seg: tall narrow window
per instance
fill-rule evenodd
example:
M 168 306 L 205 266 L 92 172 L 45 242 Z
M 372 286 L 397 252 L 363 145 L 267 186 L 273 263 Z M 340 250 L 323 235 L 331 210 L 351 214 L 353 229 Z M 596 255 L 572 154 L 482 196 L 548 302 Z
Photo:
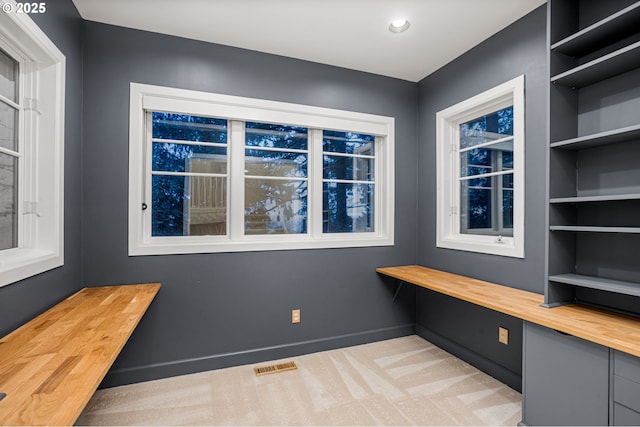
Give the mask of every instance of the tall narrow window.
M 245 234 L 250 235 L 273 234 L 301 234 L 307 232 L 308 157 L 308 132 L 306 128 L 291 126 L 247 122 L 245 131 Z
M 18 138 L 18 125 L 21 108 L 17 91 L 18 85 L 18 63 L 5 52 L 0 51 L 0 251 L 18 247 L 18 169 L 21 156 Z
M 437 246 L 447 248 L 517 257 L 524 257 L 524 75 L 437 113 Z
M 460 195 L 460 229 L 462 233 L 513 237 L 513 105 L 466 122 L 460 125 L 460 143 L 459 150 L 461 170 L 459 179 L 461 188 Z
M 60 266 L 64 263 L 64 205 L 63 201 L 64 187 L 64 129 L 65 57 L 31 19 L 28 14 L 12 13 L 0 13 L 0 286 L 10 284 Z M 16 3 L 12 0 L 3 0 L 8 5 Z
M 374 228 L 375 202 L 375 181 L 374 176 L 375 154 L 375 136 L 348 132 L 323 131 L 323 232 L 330 233 L 371 232 Z

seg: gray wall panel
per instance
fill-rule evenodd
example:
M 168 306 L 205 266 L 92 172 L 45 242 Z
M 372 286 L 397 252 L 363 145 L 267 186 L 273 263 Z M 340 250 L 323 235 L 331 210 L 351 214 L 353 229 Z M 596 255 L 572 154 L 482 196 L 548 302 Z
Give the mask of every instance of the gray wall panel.
M 545 239 L 545 203 L 546 173 L 545 169 L 546 119 L 545 105 L 546 83 L 546 7 L 542 6 L 436 72 L 419 82 L 418 154 L 419 204 L 418 227 L 418 264 L 538 293 L 544 291 Z M 436 248 L 436 140 L 435 115 L 439 111 L 522 74 L 525 75 L 526 116 L 525 215 L 525 258 L 521 259 Z M 468 361 L 479 355 L 490 361 L 496 361 L 507 369 L 515 370 L 521 356 L 521 348 L 496 346 L 499 320 L 480 311 L 470 309 L 468 304 L 460 301 L 450 301 L 444 310 L 441 301 L 430 294 L 420 292 L 416 300 L 418 329 L 423 328 L 441 336 L 454 344 L 444 348 Z M 509 330 L 517 343 L 521 339 L 521 329 Z M 479 335 L 472 332 L 479 329 L 486 331 Z
M 81 281 L 80 222 L 80 188 L 81 184 L 80 171 L 82 100 L 82 21 L 71 0 L 59 0 L 47 3 L 47 13 L 30 16 L 64 54 L 66 58 L 65 165 L 65 178 L 64 191 L 65 201 L 64 266 L 0 288 L 0 336 L 4 335 L 60 301 L 80 288 Z
M 416 134 L 417 84 L 308 62 L 173 37 L 87 22 L 85 26 L 83 220 L 84 285 L 161 281 L 162 289 L 115 366 L 110 385 L 238 363 L 274 354 L 255 351 L 277 347 L 281 356 L 309 350 L 308 341 L 319 343 L 312 348 L 327 348 L 413 332 L 415 295 L 409 291 L 392 304 L 393 288 L 376 275 L 375 266 L 415 263 L 416 183 Z M 128 132 L 129 82 L 136 82 L 342 109 L 391 116 L 396 118 L 396 242 L 394 247 L 131 257 L 127 257 Z M 292 308 L 301 308 L 302 323 L 293 326 L 289 320 Z
M 542 6 L 504 30 L 455 60 L 419 83 L 419 169 L 419 229 L 418 262 L 423 265 L 535 292 L 542 293 L 544 284 L 544 220 L 546 175 L 545 166 L 545 90 L 546 74 L 545 25 L 546 9 Z M 525 179 L 525 258 L 521 259 L 436 248 L 436 140 L 435 115 L 439 111 L 522 74 L 525 75 L 526 152 Z

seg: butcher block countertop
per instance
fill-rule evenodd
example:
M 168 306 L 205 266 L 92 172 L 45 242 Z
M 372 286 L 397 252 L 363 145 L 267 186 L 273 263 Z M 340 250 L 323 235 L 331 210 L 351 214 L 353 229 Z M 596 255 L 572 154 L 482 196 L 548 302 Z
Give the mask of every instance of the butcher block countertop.
M 0 402 L 0 425 L 73 425 L 111 366 L 159 290 L 160 284 L 145 284 L 84 288 L 6 336 L 0 340 L 0 393 L 7 394 Z
M 543 295 L 416 265 L 376 268 L 378 273 L 424 288 L 481 306 L 550 328 L 636 356 L 640 357 L 640 318 L 616 313 L 578 304 L 573 304 L 550 308 L 540 307 L 544 299 Z

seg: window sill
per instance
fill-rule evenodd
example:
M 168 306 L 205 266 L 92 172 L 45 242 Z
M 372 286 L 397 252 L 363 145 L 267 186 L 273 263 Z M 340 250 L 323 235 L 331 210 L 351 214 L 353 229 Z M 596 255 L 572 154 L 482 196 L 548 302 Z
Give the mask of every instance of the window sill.
M 214 243 L 209 235 L 203 239 L 193 238 L 191 242 L 184 242 L 184 237 L 178 237 L 174 240 L 170 238 L 154 239 L 145 243 L 130 242 L 129 251 L 129 256 L 187 254 L 210 253 L 241 252 L 287 250 L 322 249 L 361 247 L 394 246 L 393 237 L 387 236 L 360 234 L 362 235 L 351 235 L 347 238 L 342 235 L 330 236 L 315 240 L 300 236 L 275 236 L 271 235 L 259 236 L 249 236 L 241 241 L 232 241 L 224 236 Z M 281 239 L 273 237 L 283 237 Z M 206 239 L 206 241 L 197 241 Z
M 524 258 L 524 248 L 517 245 L 513 238 L 503 238 L 502 242 L 496 242 L 495 236 L 490 237 L 480 236 L 473 236 L 474 240 L 468 239 L 466 235 L 464 238 L 451 236 L 446 238 L 438 238 L 436 246 L 439 248 L 451 249 L 479 253 L 517 258 Z
M 64 265 L 63 254 L 52 251 L 48 251 L 28 249 L 8 250 L 0 259 L 0 287 L 11 284 L 61 266 Z

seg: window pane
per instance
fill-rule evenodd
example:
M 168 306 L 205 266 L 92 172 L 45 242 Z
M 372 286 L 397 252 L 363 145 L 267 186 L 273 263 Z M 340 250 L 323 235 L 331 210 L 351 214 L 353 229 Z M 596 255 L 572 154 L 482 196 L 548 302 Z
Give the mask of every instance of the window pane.
M 491 187 L 488 188 L 477 185 L 473 186 L 471 182 L 463 182 L 461 185 L 461 205 L 462 207 L 460 217 L 461 224 L 460 225 L 462 231 L 472 234 L 474 230 L 481 229 L 492 229 L 492 191 Z
M 245 149 L 245 175 L 264 176 L 295 177 L 307 177 L 307 173 L 308 157 L 306 153 L 296 153 L 277 151 L 250 149 Z
M 18 243 L 18 228 L 17 207 L 18 187 L 17 189 L 18 173 L 18 162 L 17 158 L 0 153 L 0 250 L 3 250 L 17 247 Z
M 507 136 L 513 135 L 513 107 L 511 106 L 501 110 L 482 116 L 460 125 L 460 142 L 459 147 L 462 149 L 471 147 L 491 141 L 503 138 Z
M 213 173 L 226 173 L 227 169 L 227 147 L 220 147 L 166 143 L 153 143 L 152 162 L 153 171 L 188 172 Z M 198 170 L 194 170 L 194 165 L 198 165 Z
M 222 119 L 161 112 L 153 112 L 152 117 L 152 137 L 159 139 L 168 139 L 199 142 L 227 143 L 227 121 Z
M 270 234 L 302 234 L 307 232 L 307 181 L 297 181 L 266 179 L 245 179 L 245 231 L 246 235 Z
M 374 155 L 375 139 L 375 135 L 360 134 L 349 132 L 331 131 L 325 130 L 323 133 L 323 151 L 328 152 L 363 155 Z
M 508 141 L 487 147 L 474 149 L 460 153 L 461 169 L 461 176 L 471 176 L 509 170 L 513 170 L 513 141 Z
M 337 156 L 324 154 L 323 159 L 323 175 L 324 179 L 356 180 L 362 181 L 374 181 L 374 159 L 346 156 Z
M 14 102 L 16 102 L 17 96 L 17 88 L 16 81 L 17 83 L 18 65 L 16 61 L 0 49 L 0 94 Z
M 18 151 L 17 142 L 17 128 L 18 114 L 16 110 L 10 106 L 0 101 L 0 147 L 15 151 Z
M 513 223 L 513 190 L 509 189 L 505 189 L 503 192 L 503 205 L 502 209 L 503 223 L 503 229 L 512 229 L 507 231 L 503 230 L 503 235 L 512 235 Z
M 195 177 L 190 177 L 186 179 L 188 199 L 189 200 L 188 213 L 185 218 L 189 225 L 189 235 L 226 235 L 227 211 L 227 178 L 221 177 L 206 177 L 199 176 Z
M 288 149 L 307 150 L 308 132 L 307 128 L 274 124 L 268 124 L 247 122 L 245 126 L 245 143 L 247 146 L 258 147 Z
M 227 190 L 227 182 L 225 177 L 198 177 L 168 176 L 154 175 L 152 179 L 152 236 L 222 235 L 226 234 Z
M 368 184 L 349 184 L 330 182 L 325 182 L 323 186 L 323 232 L 328 233 L 371 232 L 375 230 L 374 221 L 374 185 Z

